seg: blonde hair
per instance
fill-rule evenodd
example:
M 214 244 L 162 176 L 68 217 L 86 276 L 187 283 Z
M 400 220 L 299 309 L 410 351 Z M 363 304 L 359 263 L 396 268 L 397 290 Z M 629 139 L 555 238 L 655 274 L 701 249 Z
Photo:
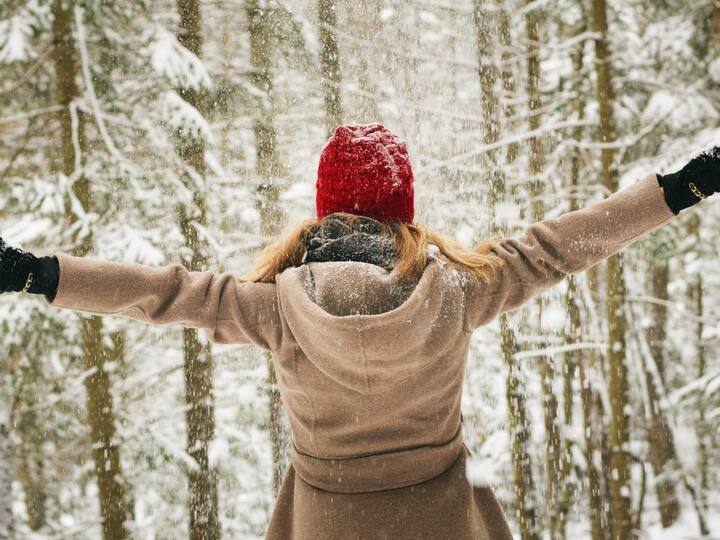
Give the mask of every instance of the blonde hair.
M 502 259 L 489 251 L 498 244 L 496 238 L 487 240 L 470 250 L 463 247 L 460 243 L 453 239 L 432 231 L 420 224 L 396 222 L 379 222 L 384 235 L 393 237 L 398 255 L 394 268 L 404 277 L 412 274 L 420 275 L 427 264 L 428 244 L 434 244 L 447 262 L 459 269 L 466 270 L 478 280 L 488 282 L 496 276 L 495 271 L 503 263 Z M 322 220 L 310 218 L 299 222 L 286 234 L 264 248 L 248 273 L 236 278 L 242 282 L 274 282 L 276 275 L 290 267 L 301 265 L 305 254 L 305 238 L 318 227 L 322 225 Z M 348 213 L 338 212 L 324 217 L 343 216 L 350 226 L 361 217 Z

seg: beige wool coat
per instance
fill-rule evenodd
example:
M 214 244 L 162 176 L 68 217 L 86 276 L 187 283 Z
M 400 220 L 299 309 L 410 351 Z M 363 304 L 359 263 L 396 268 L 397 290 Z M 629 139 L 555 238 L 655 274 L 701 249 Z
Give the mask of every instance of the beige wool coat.
M 190 272 L 179 264 L 157 267 L 76 257 L 56 252 L 61 270 L 56 298 L 49 305 L 103 315 L 118 315 L 158 325 L 174 324 L 202 329 L 213 343 L 250 343 L 272 351 L 282 400 L 289 417 L 292 437 L 291 459 L 265 537 L 270 540 L 431 539 L 511 539 L 511 533 L 502 510 L 490 487 L 471 487 L 465 475 L 465 459 L 471 454 L 463 442 L 461 396 L 467 350 L 472 332 L 501 313 L 515 309 L 570 274 L 582 272 L 673 218 L 654 173 L 585 208 L 532 224 L 518 238 L 504 238 L 494 252 L 505 261 L 496 281 L 483 285 L 433 256 L 418 282 L 408 281 L 378 266 L 361 262 L 313 262 L 285 270 L 272 284 L 238 282 L 232 273 Z

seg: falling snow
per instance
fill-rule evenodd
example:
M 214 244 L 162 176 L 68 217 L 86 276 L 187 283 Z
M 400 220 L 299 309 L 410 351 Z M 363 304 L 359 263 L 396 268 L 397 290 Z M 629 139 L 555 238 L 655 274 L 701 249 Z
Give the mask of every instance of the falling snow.
M 338 336 L 321 327 L 313 342 L 328 338 L 321 368 L 337 374 L 343 365 L 380 370 L 373 382 L 400 397 L 413 370 L 446 367 L 454 341 L 437 330 L 447 324 L 469 340 L 468 355 L 453 381 L 462 391 L 463 436 L 470 453 L 464 476 L 474 488 L 494 490 L 516 537 L 592 539 L 591 467 L 599 474 L 600 511 L 606 520 L 614 492 L 641 511 L 639 539 L 716 538 L 720 533 L 720 385 L 717 251 L 718 205 L 713 196 L 649 232 L 647 208 L 662 208 L 660 197 L 619 213 L 620 204 L 587 214 L 581 210 L 656 173 L 667 174 L 720 141 L 720 68 L 719 9 L 710 2 L 463 0 L 337 2 L 333 0 L 147 3 L 125 1 L 85 3 L 18 0 L 0 5 L 0 237 L 38 256 L 60 253 L 157 267 L 179 263 L 201 272 L 245 274 L 268 243 L 314 213 L 318 156 L 338 123 L 383 124 L 406 141 L 415 180 L 415 221 L 486 254 L 490 236 L 507 239 L 494 251 L 512 263 L 499 274 L 509 288 L 474 283 L 429 242 L 425 255 L 443 273 L 434 292 L 444 309 L 424 297 L 399 323 L 415 331 L 422 316 L 436 316 L 420 345 L 444 347 L 430 367 L 408 350 L 393 360 L 366 355 L 396 346 L 401 337 L 355 346 L 368 329 L 359 325 Z M 115 472 L 109 449 L 118 449 L 120 466 L 113 481 L 128 487 L 127 538 L 184 538 L 192 526 L 188 478 L 198 472 L 217 487 L 218 530 L 223 538 L 263 539 L 292 443 L 286 400 L 298 399 L 318 416 L 331 397 L 296 384 L 304 365 L 290 362 L 271 377 L 268 352 L 252 345 L 212 342 L 212 332 L 186 332 L 182 324 L 214 307 L 207 304 L 164 327 L 107 315 L 97 329 L 90 314 L 50 307 L 37 295 L 0 293 L 0 539 L 102 539 L 98 471 Z M 409 306 L 415 283 L 388 282 L 389 272 L 367 265 L 348 282 L 349 267 L 337 266 L 325 275 L 305 273 L 298 285 L 321 310 L 336 303 L 335 320 L 383 321 L 368 312 L 373 291 L 391 310 Z M 393 434 L 436 419 L 412 444 L 425 444 L 450 418 L 434 402 L 406 417 L 400 402 L 382 418 L 396 418 Z M 611 93 L 598 91 L 598 33 L 591 8 L 607 7 Z M 336 433 L 362 433 L 372 445 L 381 437 L 361 423 L 369 402 L 361 402 Z M 609 256 L 622 246 L 622 289 L 608 276 Z M 655 461 L 659 455 L 676 501 L 664 499 Z M 243 285 L 228 279 L 223 303 L 233 309 Z M 187 391 L 205 366 L 212 367 L 201 397 Z M 104 292 L 123 311 L 133 286 Z M 626 482 L 612 464 L 611 448 L 628 458 Z M 107 400 L 93 409 L 88 391 L 105 388 Z M 319 4 L 334 6 L 335 22 L 320 21 Z M 157 295 L 157 313 L 173 314 L 176 305 Z M 91 430 L 97 417 L 113 436 L 105 441 Z M 182 5 L 200 6 L 199 18 L 183 16 Z M 404 164 L 383 161 L 395 178 Z M 206 527 L 210 513 L 201 511 L 195 527 Z M 103 353 L 86 355 L 96 337 Z M 352 368 L 326 386 L 348 381 Z M 171 280 L 156 284 L 158 291 L 180 284 Z

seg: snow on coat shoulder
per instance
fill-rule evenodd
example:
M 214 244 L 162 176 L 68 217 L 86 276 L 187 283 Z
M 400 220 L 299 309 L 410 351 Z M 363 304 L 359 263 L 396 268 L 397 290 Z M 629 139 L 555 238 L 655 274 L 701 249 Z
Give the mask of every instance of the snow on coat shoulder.
M 449 343 L 463 332 L 464 293 L 458 273 L 446 267 L 437 259 L 431 259 L 419 280 L 401 277 L 397 271 L 390 272 L 378 266 L 362 262 L 315 262 L 286 270 L 277 279 L 279 301 L 283 318 L 293 339 L 319 370 L 342 386 L 364 393 L 382 392 L 415 374 L 447 348 Z

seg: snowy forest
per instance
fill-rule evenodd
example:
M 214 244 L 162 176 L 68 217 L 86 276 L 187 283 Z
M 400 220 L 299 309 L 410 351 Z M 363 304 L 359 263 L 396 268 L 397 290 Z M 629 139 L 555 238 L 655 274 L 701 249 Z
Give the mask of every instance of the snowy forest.
M 697 149 L 720 140 L 720 5 L 714 0 L 297 0 L 3 0 L 0 4 L 0 236 L 38 255 L 66 254 L 158 266 L 179 262 L 190 270 L 245 273 L 262 248 L 298 220 L 312 215 L 318 154 L 338 124 L 381 122 L 407 141 L 416 177 L 417 221 L 471 246 L 491 237 L 517 235 L 533 222 L 580 208 L 652 173 L 677 171 Z M 719 203 L 712 197 L 626 249 L 543 293 L 519 310 L 504 314 L 475 333 L 466 368 L 462 406 L 470 483 L 492 486 L 519 540 L 720 539 L 720 360 L 720 276 L 717 272 Z M 155 325 L 50 308 L 37 296 L 0 294 L 0 539 L 262 539 L 288 459 L 290 437 L 270 357 L 258 347 L 211 344 L 197 329 Z

